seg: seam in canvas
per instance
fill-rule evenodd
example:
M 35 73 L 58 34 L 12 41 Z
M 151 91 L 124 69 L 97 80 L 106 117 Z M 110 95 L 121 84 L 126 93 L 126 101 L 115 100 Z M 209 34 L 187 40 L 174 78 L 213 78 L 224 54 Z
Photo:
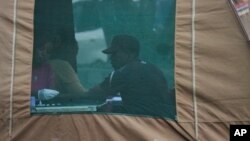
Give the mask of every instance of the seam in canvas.
M 15 56 L 16 34 L 16 22 L 17 4 L 17 0 L 14 0 L 13 17 L 13 28 L 12 45 L 12 60 L 11 73 L 11 77 L 10 94 L 10 106 L 9 113 L 10 111 L 9 119 L 10 117 L 9 122 L 9 137 L 11 141 L 12 135 L 13 119 L 12 120 L 13 116 L 13 94 L 14 84 L 14 80 L 15 64 Z
M 196 0 L 193 0 L 192 3 L 192 82 L 193 98 L 193 103 L 195 123 L 195 137 L 197 141 L 198 139 L 198 122 L 197 107 L 196 90 L 196 68 L 195 47 L 196 34 L 195 33 L 195 24 L 196 8 Z

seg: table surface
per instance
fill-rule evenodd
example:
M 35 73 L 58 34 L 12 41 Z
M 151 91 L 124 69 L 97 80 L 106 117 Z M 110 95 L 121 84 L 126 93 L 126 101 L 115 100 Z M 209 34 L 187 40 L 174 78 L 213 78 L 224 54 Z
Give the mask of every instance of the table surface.
M 114 103 L 116 105 L 115 103 L 120 102 L 121 102 L 121 99 L 113 98 L 111 99 L 107 99 L 106 101 L 90 100 L 79 100 L 63 103 L 40 103 L 33 107 L 31 107 L 31 114 L 51 114 L 70 113 L 75 113 L 92 112 L 97 112 L 97 109 L 107 104 L 110 104 L 110 102 Z

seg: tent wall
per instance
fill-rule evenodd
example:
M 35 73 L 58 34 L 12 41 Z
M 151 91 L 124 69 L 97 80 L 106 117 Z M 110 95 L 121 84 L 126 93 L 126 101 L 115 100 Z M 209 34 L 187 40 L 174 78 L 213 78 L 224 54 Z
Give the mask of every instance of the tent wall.
M 194 31 L 192 31 L 192 14 L 190 14 L 193 9 L 192 6 L 192 1 L 177 1 L 176 42 L 176 78 L 178 118 L 178 123 L 183 122 L 198 121 L 198 128 L 195 128 L 199 140 L 229 140 L 229 124 L 249 124 L 250 120 L 250 90 L 249 86 L 250 82 L 250 76 L 249 72 L 250 68 L 250 46 L 229 4 L 229 1 L 225 0 L 219 1 L 213 0 L 209 1 L 205 0 L 196 1 L 194 24 Z M 198 113 L 195 120 L 194 107 L 193 97 L 194 93 L 193 84 L 195 84 L 196 104 Z M 194 59 L 192 63 L 192 48 L 194 48 Z M 191 36 L 193 32 L 195 32 L 195 36 Z M 192 41 L 193 37 L 195 39 L 193 44 Z M 195 63 L 195 67 L 192 67 L 193 63 Z M 195 74 L 195 80 L 192 78 Z
M 1 30 L 0 35 L 0 41 L 1 45 L 0 50 L 0 111 L 0 141 L 8 140 L 14 131 L 13 129 L 14 125 L 13 121 L 18 118 L 29 117 L 29 96 L 31 75 L 31 67 L 33 40 L 33 1 L 28 2 L 26 1 L 7 1 L 1 0 L 0 25 Z
M 214 1 L 198 0 L 196 4 L 195 31 L 196 34 L 194 46 L 195 50 L 195 68 L 192 68 L 192 40 L 191 15 L 187 14 L 187 7 L 191 8 L 191 2 L 186 2 L 177 3 L 177 14 L 176 37 L 176 73 L 177 93 L 179 108 L 186 104 L 185 112 L 178 112 L 179 121 L 188 121 L 192 120 L 193 115 L 189 115 L 193 105 L 189 105 L 192 100 L 192 85 L 193 81 L 192 76 L 192 69 L 196 69 L 196 90 L 199 114 L 198 114 L 200 122 L 216 122 L 245 121 L 249 121 L 249 111 L 250 105 L 249 103 L 250 91 L 249 87 L 250 79 L 249 71 L 250 67 L 250 50 L 249 45 L 233 12 L 227 0 L 221 1 Z
M 0 129 L 0 140 L 6 139 L 8 136 L 7 137 L 8 129 L 8 125 L 9 101 L 8 103 L 10 91 L 11 71 L 11 40 L 13 28 L 12 27 L 12 8 L 1 8 L 4 7 L 13 7 L 12 3 L 8 1 L 1 1 L 1 5 L 0 12 L 1 13 L 0 20 L 0 29 L 1 27 L 0 40 L 1 44 L 0 51 L 0 79 Z M 8 76 L 9 77 L 4 77 L 4 76 Z
M 177 0 L 176 21 L 175 71 L 176 87 L 177 111 L 177 121 L 172 121 L 165 119 L 158 119 L 128 116 L 104 115 L 94 115 L 90 114 L 78 115 L 61 115 L 29 116 L 29 104 L 32 60 L 33 36 L 33 20 L 34 0 L 21 0 L 17 1 L 0 0 L 0 45 L 0 140 L 5 141 L 9 140 L 22 141 L 32 140 L 37 141 L 66 141 L 70 140 L 75 141 L 109 141 L 113 140 L 126 141 L 160 141 L 175 140 L 179 141 L 184 140 L 217 140 L 224 141 L 229 140 L 229 124 L 250 124 L 250 85 L 250 47 L 227 0 L 198 0 L 194 1 L 190 0 L 185 1 Z M 194 20 L 195 30 L 192 30 L 192 13 L 193 7 L 196 14 Z M 196 6 L 192 7 L 192 2 L 196 2 Z M 193 101 L 193 95 L 196 95 L 196 101 Z M 17 2 L 16 8 L 15 12 L 15 2 Z M 197 110 L 193 107 L 197 105 Z M 194 54 L 191 53 L 194 48 Z

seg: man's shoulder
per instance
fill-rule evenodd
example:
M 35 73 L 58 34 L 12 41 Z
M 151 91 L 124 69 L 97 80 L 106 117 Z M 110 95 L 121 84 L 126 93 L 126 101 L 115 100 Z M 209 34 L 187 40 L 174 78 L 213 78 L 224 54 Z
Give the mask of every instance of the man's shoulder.
M 137 75 L 143 75 L 162 74 L 162 71 L 155 65 L 149 62 L 140 60 L 139 61 L 133 62 L 127 65 L 123 72 L 127 74 L 130 73 Z
M 128 64 L 126 68 L 131 69 L 141 69 L 152 68 L 156 68 L 154 67 L 156 66 L 151 63 L 146 61 L 140 60 L 136 61 L 135 61 Z

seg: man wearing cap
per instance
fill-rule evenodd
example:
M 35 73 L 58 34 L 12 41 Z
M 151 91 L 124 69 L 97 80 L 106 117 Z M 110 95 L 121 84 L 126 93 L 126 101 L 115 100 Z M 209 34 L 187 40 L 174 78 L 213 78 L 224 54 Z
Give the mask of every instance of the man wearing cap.
M 117 35 L 114 36 L 110 47 L 102 51 L 109 56 L 112 66 L 114 70 L 104 81 L 97 86 L 89 90 L 89 94 L 97 95 L 106 97 L 112 95 L 120 95 L 122 99 L 122 110 L 118 112 L 129 114 L 143 115 L 158 116 L 167 116 L 168 111 L 167 106 L 167 100 L 166 98 L 168 94 L 167 83 L 166 79 L 164 77 L 162 72 L 154 65 L 139 59 L 139 54 L 140 48 L 139 41 L 135 37 L 127 35 Z

